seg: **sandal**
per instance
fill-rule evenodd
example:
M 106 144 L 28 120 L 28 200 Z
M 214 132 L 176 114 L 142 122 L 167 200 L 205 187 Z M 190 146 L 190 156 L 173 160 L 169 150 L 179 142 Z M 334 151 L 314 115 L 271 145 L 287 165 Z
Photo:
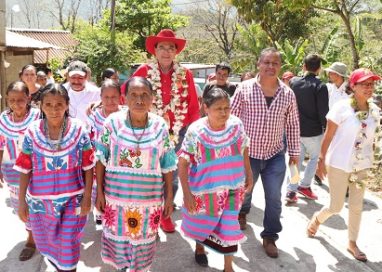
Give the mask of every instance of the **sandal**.
M 367 261 L 367 257 L 365 253 L 361 251 L 358 247 L 355 247 L 354 250 L 351 250 L 349 247 L 347 250 L 355 259 L 362 262 L 366 262 Z
M 203 253 L 197 254 L 195 250 L 195 260 L 197 264 L 203 267 L 207 267 L 208 265 L 208 259 L 205 253 Z
M 317 231 L 320 224 L 320 223 L 317 218 L 317 214 L 319 213 L 315 213 L 309 223 L 307 229 L 307 233 L 308 237 L 313 238 L 316 234 Z
M 36 250 L 36 245 L 31 243 L 27 243 L 24 247 L 19 256 L 19 261 L 26 261 L 32 258 Z

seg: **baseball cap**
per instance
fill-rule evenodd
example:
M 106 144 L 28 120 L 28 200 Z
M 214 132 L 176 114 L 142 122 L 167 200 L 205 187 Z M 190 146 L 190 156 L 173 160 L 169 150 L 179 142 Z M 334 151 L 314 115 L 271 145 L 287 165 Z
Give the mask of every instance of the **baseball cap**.
M 353 86 L 358 83 L 371 79 L 375 81 L 381 80 L 381 77 L 376 74 L 374 74 L 371 70 L 364 68 L 360 68 L 355 70 L 351 73 L 349 80 L 350 86 Z
M 76 74 L 82 76 L 86 76 L 87 74 L 87 66 L 84 62 L 80 61 L 74 61 L 70 63 L 68 67 L 68 76 L 70 77 Z
M 343 77 L 347 77 L 346 73 L 347 71 L 347 67 L 344 63 L 338 62 L 333 62 L 329 67 L 324 69 L 327 72 L 332 72 L 337 74 Z

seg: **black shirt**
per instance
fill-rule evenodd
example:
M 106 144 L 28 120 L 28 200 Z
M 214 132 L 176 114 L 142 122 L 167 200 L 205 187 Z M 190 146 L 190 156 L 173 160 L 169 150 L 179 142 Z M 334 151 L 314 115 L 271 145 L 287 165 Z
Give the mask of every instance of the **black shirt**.
M 300 137 L 311 137 L 321 135 L 326 127 L 326 115 L 328 112 L 328 93 L 327 86 L 320 81 L 314 74 L 310 73 L 302 77 L 294 77 L 290 82 L 290 88 L 294 91 L 298 105 L 300 125 Z

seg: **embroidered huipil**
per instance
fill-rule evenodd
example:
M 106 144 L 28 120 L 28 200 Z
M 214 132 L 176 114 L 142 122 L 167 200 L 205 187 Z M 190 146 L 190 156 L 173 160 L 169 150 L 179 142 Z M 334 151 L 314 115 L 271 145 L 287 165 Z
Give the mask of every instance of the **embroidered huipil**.
M 21 148 L 24 136 L 24 132 L 31 123 L 39 118 L 39 110 L 34 108 L 30 108 L 29 112 L 25 118 L 22 122 L 13 122 L 11 114 L 6 111 L 0 114 L 0 148 L 3 152 L 2 162 L 1 167 L 3 175 L 4 180 L 8 185 L 15 186 L 19 186 L 19 172 L 13 169 L 14 164 Z
M 104 123 L 104 130 L 96 142 L 97 159 L 106 166 L 104 189 L 106 204 L 103 221 L 103 239 L 101 256 L 103 261 L 119 269 L 129 267 L 131 271 L 145 271 L 150 267 L 155 251 L 155 241 L 163 209 L 163 189 L 164 185 L 162 175 L 176 169 L 176 156 L 171 142 L 169 138 L 168 128 L 163 118 L 153 114 L 149 113 L 147 128 L 132 128 L 127 121 L 127 111 L 120 111 L 109 116 Z M 135 136 L 142 135 L 139 141 Z
M 183 142 L 180 155 L 190 163 L 189 178 L 189 186 L 197 204 L 195 214 L 190 214 L 185 208 L 183 211 L 182 231 L 188 236 L 199 241 L 210 240 L 215 244 L 225 247 L 232 246 L 244 241 L 245 237 L 241 231 L 237 219 L 238 213 L 241 207 L 245 192 L 244 188 L 245 176 L 244 162 L 243 155 L 244 149 L 248 147 L 249 140 L 245 133 L 243 125 L 238 117 L 231 115 L 227 121 L 224 129 L 216 131 L 210 129 L 207 122 L 207 117 L 200 119 L 192 124 L 188 129 Z
M 68 118 L 67 128 L 61 141 L 60 150 L 54 150 L 51 146 L 44 132 L 43 120 L 38 120 L 32 123 L 25 133 L 22 149 L 14 167 L 18 171 L 24 173 L 28 173 L 32 171 L 31 179 L 28 188 L 28 192 L 32 197 L 44 199 L 55 199 L 66 196 L 71 196 L 84 193 L 84 184 L 82 172 L 94 167 L 94 154 L 88 134 L 82 122 L 77 119 Z

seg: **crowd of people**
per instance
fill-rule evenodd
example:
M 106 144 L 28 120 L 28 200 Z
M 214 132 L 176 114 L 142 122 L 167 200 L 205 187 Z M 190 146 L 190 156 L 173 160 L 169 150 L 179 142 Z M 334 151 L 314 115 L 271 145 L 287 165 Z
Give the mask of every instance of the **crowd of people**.
M 380 109 L 372 100 L 376 84 L 382 78 L 366 68 L 355 69 L 348 77 L 346 64 L 335 62 L 325 70 L 331 83 L 324 84 L 319 78 L 322 60 L 318 54 L 310 54 L 305 57 L 302 77 L 286 71 L 279 79 L 282 61 L 280 52 L 273 48 L 265 48 L 259 56 L 256 73 L 244 72 L 238 85 L 229 82 L 230 64 L 219 63 L 202 91 L 198 92 L 191 72 L 176 61 L 176 56 L 186 47 L 186 40 L 176 36 L 172 30 L 163 29 L 157 35 L 146 38 L 146 49 L 153 57 L 152 61 L 142 65 L 120 87 L 118 72 L 111 68 L 104 70 L 100 89 L 89 81 L 90 69 L 82 61 L 72 61 L 67 68 L 67 83 L 61 84 L 52 83 L 50 76 L 29 64 L 21 69 L 18 81 L 11 83 L 6 91 L 7 108 L 0 116 L 0 178 L 8 185 L 12 207 L 26 225 L 27 239 L 19 257 L 20 262 L 30 260 L 37 249 L 58 271 L 75 271 L 80 257 L 80 241 L 89 213 L 93 210 L 97 224 L 102 224 L 101 259 L 119 271 L 148 271 L 155 256 L 159 228 L 168 233 L 175 232 L 175 225 L 171 218 L 179 181 L 182 187 L 183 199 L 181 232 L 195 241 L 194 262 L 203 267 L 208 266 L 206 247 L 224 255 L 224 272 L 233 272 L 233 256 L 246 238 L 243 232 L 250 212 L 254 185 L 260 177 L 264 188 L 265 204 L 261 237 L 265 254 L 276 259 L 279 254 L 276 242 L 282 229 L 282 186 L 287 175 L 287 165 L 294 165 L 303 176 L 299 180 L 287 179 L 286 203 L 291 204 L 298 202 L 298 194 L 311 200 L 318 199 L 311 186 L 314 179 L 320 185 L 326 176 L 330 190 L 330 203 L 314 214 L 307 227 L 307 235 L 314 238 L 319 227 L 331 216 L 341 211 L 348 189 L 349 199 L 349 231 L 347 249 L 358 261 L 366 261 L 368 256 L 357 247 L 365 183 L 380 160 L 381 131 Z

